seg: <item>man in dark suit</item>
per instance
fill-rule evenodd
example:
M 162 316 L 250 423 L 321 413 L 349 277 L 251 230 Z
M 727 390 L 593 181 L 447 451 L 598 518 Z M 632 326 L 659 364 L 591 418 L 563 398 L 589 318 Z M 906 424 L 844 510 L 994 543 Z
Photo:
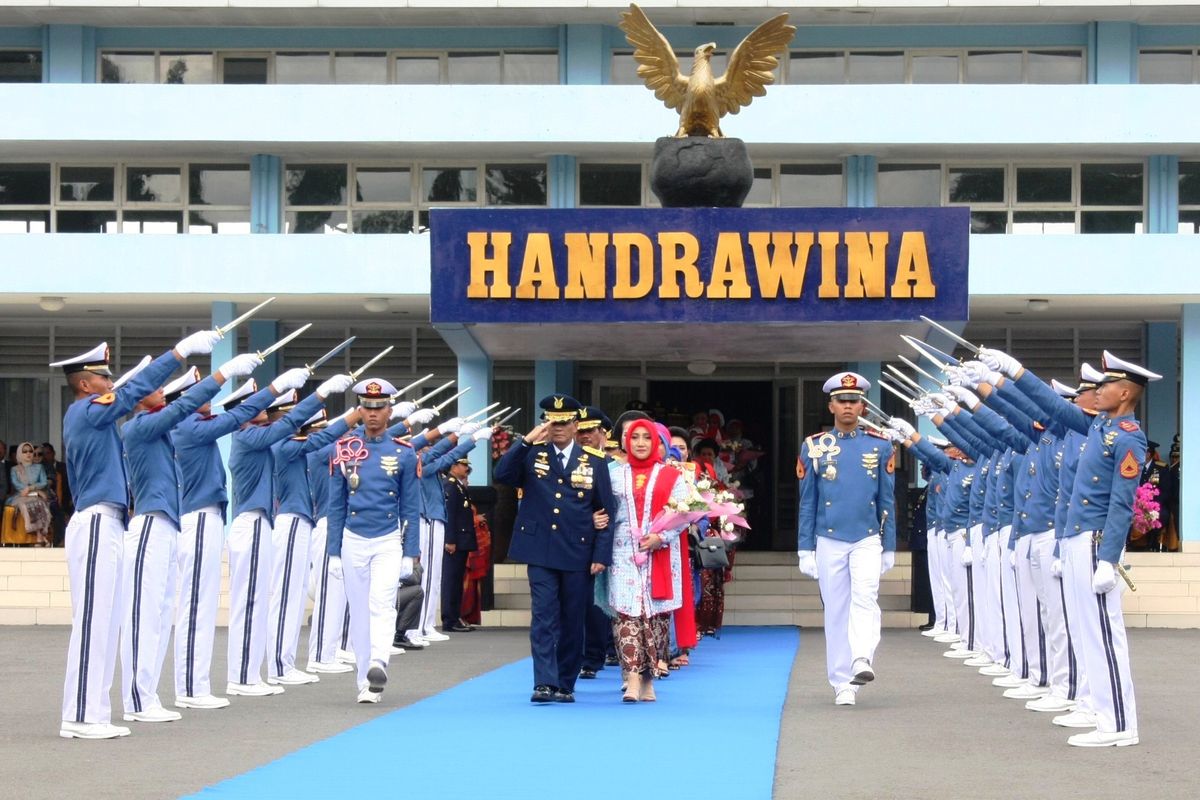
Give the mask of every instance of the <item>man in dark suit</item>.
M 611 518 L 615 507 L 607 464 L 575 443 L 579 401 L 559 393 L 540 401 L 544 420 L 498 462 L 494 474 L 495 479 L 523 490 L 509 553 L 511 560 L 527 563 L 531 597 L 531 642 L 535 686 L 532 703 L 574 703 L 574 686 L 581 666 L 585 612 L 592 600 L 590 576 L 600 573 L 611 563 L 612 533 L 607 521 L 599 528 L 594 516 L 601 511 Z
M 441 587 L 441 604 L 442 626 L 444 631 L 463 632 L 474 631 L 473 627 L 465 624 L 461 619 L 463 584 L 468 554 L 477 548 L 473 509 L 470 502 L 467 485 L 471 467 L 469 458 L 463 457 L 456 460 L 450 467 L 443 483 L 443 490 L 446 512 L 443 569 Z
M 0 500 L 7 498 L 10 492 L 10 471 L 13 465 L 12 461 L 9 458 L 7 443 L 0 439 L 0 488 L 3 492 L 0 496 Z

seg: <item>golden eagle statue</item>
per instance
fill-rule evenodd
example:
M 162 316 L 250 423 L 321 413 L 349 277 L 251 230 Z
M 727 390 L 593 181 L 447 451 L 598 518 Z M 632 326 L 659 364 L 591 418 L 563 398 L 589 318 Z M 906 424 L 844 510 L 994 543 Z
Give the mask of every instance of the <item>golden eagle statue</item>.
M 774 82 L 773 70 L 778 66 L 777 55 L 785 51 L 796 31 L 795 27 L 787 24 L 788 14 L 782 14 L 763 23 L 746 37 L 733 52 L 724 76 L 713 78 L 710 61 L 717 44 L 707 43 L 695 48 L 691 75 L 683 75 L 671 44 L 654 26 L 638 6 L 631 3 L 629 12 L 622 12 L 619 26 L 634 49 L 634 59 L 638 63 L 637 74 L 665 105 L 680 112 L 680 124 L 675 137 L 699 136 L 724 138 L 718 122 L 727 113 L 735 114 L 755 97 L 764 96 L 767 85 Z

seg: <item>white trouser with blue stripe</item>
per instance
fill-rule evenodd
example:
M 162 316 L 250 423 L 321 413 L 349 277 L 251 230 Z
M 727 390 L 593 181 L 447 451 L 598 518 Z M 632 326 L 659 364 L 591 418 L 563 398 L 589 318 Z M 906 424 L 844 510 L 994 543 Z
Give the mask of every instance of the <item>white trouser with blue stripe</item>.
M 253 684 L 262 682 L 262 667 L 266 650 L 272 556 L 272 529 L 264 513 L 256 511 L 240 513 L 234 520 L 229 535 L 229 601 L 230 605 L 227 674 L 228 683 Z
M 882 560 L 882 542 L 877 534 L 854 542 L 846 542 L 822 536 L 816 536 L 816 557 L 820 592 L 824 606 L 824 627 L 826 644 L 828 680 L 835 691 L 850 690 L 857 691 L 858 687 L 850 685 L 853 661 L 862 657 L 872 662 L 881 636 L 881 613 L 878 602 Z
M 164 514 L 153 512 L 132 517 L 125 535 L 122 592 L 122 633 L 121 640 L 123 708 L 126 714 L 150 710 L 162 706 L 157 691 L 165 655 L 170 641 L 177 567 L 176 554 L 179 530 Z
M 396 596 L 403 567 L 403 538 L 400 530 L 378 537 L 361 537 L 347 528 L 343 532 L 341 559 L 346 595 L 350 609 L 350 635 L 356 657 L 358 685 L 360 691 L 368 686 L 367 673 L 372 665 L 387 667 L 395 631 L 396 611 Z
M 273 559 L 268 637 L 268 676 L 281 677 L 294 668 L 306 593 L 312 525 L 308 519 L 299 515 L 285 513 L 276 516 L 272 537 Z
M 1073 700 L 1084 710 L 1091 711 L 1090 702 L 1087 698 L 1086 680 L 1075 653 L 1070 633 L 1072 624 L 1066 613 L 1066 598 L 1061 578 L 1053 575 L 1052 569 L 1055 534 L 1053 529 L 1044 532 L 1030 535 L 1030 564 L 1036 590 L 1041 601 L 1042 621 L 1046 636 L 1047 674 L 1051 694 L 1061 699 Z
M 221 580 L 221 557 L 225 542 L 224 521 L 220 508 L 216 505 L 183 514 L 177 552 L 178 578 L 174 649 L 175 692 L 177 697 L 201 697 L 211 694 L 210 674 Z
M 332 575 L 329 570 L 329 557 L 326 551 L 327 535 L 327 516 L 316 520 L 310 544 L 309 594 L 313 601 L 308 654 L 309 666 L 317 663 L 328 664 L 334 663 L 343 634 L 346 600 L 342 574 Z
M 421 550 L 424 569 L 422 580 L 423 595 L 421 612 L 417 629 L 406 632 L 409 636 L 416 635 L 424 636 L 430 634 L 440 622 L 440 609 L 442 574 L 445 552 L 445 522 L 438 520 L 427 520 L 422 518 L 420 522 Z

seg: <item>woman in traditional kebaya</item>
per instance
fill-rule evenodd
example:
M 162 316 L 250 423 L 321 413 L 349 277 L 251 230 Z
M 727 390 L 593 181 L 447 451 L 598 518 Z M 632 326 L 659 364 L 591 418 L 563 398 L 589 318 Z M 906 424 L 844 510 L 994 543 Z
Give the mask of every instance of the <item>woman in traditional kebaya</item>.
M 673 498 L 683 500 L 688 496 L 688 489 L 678 470 L 663 463 L 664 449 L 654 423 L 646 420 L 636 420 L 625 428 L 623 440 L 628 462 L 611 469 L 613 489 L 616 500 L 612 562 L 608 577 L 608 604 L 616 615 L 613 623 L 616 648 L 627 683 L 623 698 L 625 702 L 653 701 L 655 697 L 653 678 L 658 661 L 667 659 L 670 615 L 683 601 L 679 528 L 650 534 L 651 524 Z

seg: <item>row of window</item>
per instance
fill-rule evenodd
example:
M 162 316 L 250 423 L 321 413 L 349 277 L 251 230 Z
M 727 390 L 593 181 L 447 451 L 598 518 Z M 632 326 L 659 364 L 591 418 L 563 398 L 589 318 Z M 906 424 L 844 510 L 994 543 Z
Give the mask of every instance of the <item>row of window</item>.
M 246 233 L 250 231 L 250 172 L 247 164 L 128 164 L 0 163 L 0 232 Z M 879 206 L 969 206 L 974 233 L 1136 233 L 1145 230 L 1146 169 L 1143 162 L 1026 163 L 1008 162 L 957 164 L 884 162 L 877 167 L 876 202 Z M 286 163 L 283 178 L 284 231 L 291 233 L 408 233 L 427 229 L 429 208 L 441 206 L 544 207 L 548 204 L 548 169 L 546 163 Z M 844 169 L 840 163 L 779 163 L 756 166 L 754 183 L 745 205 L 749 207 L 836 207 L 846 205 Z M 578 207 L 656 206 L 648 186 L 648 163 L 583 162 L 577 167 Z M 1180 232 L 1196 232 L 1200 226 L 1200 162 L 1180 163 L 1178 189 Z

